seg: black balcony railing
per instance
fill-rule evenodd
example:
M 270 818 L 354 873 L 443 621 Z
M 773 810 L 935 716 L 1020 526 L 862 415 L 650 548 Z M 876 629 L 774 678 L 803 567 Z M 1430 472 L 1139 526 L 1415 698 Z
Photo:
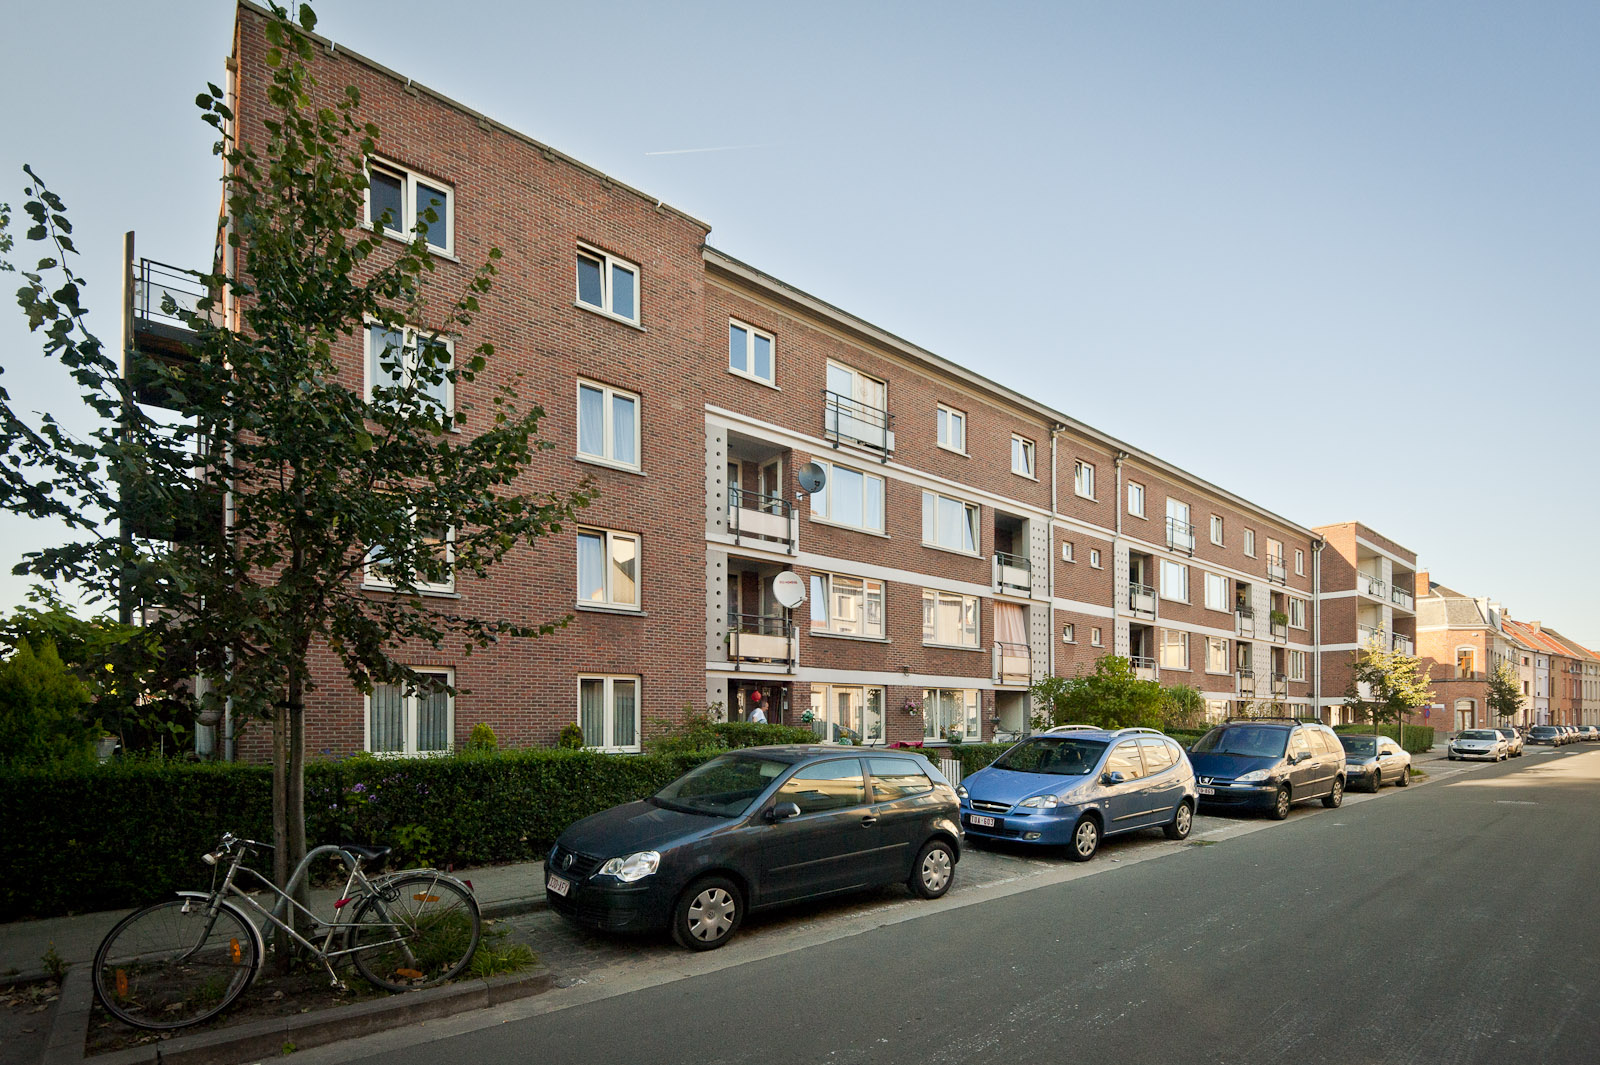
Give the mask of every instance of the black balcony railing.
M 1031 561 L 1027 557 L 1004 552 L 996 552 L 994 556 L 995 572 L 995 583 L 998 590 L 1013 594 L 1028 595 L 1032 592 Z
M 1154 587 L 1137 582 L 1130 582 L 1128 586 L 1129 594 L 1129 608 L 1132 613 L 1153 619 L 1156 615 L 1156 593 Z
M 1253 670 L 1239 669 L 1237 673 L 1238 684 L 1241 695 L 1253 697 L 1255 693 L 1256 674 Z
M 1281 584 L 1287 584 L 1287 571 L 1285 560 L 1280 556 L 1268 555 L 1266 560 L 1267 574 L 1270 581 Z
M 198 305 L 209 293 L 197 272 L 148 259 L 139 259 L 133 281 L 133 312 L 136 319 L 164 322 L 188 329 L 188 318 L 201 312 Z
M 779 615 L 729 613 L 728 620 L 729 658 L 736 660 L 762 660 L 788 664 L 794 662 L 794 623 L 790 618 Z
M 1156 668 L 1156 659 L 1153 657 L 1132 655 L 1129 659 L 1131 666 L 1136 670 L 1147 670 L 1154 671 Z
M 1031 682 L 1031 652 L 1028 644 L 1000 641 L 995 642 L 995 679 L 996 683 L 1017 684 L 1025 684 Z
M 1169 516 L 1166 520 L 1167 540 L 1168 549 L 1184 551 L 1192 557 L 1195 547 L 1195 540 L 1193 526 L 1189 523 Z
M 893 449 L 892 415 L 885 410 L 867 405 L 842 394 L 824 389 L 824 434 L 836 447 L 844 443 L 879 451 L 885 463 Z

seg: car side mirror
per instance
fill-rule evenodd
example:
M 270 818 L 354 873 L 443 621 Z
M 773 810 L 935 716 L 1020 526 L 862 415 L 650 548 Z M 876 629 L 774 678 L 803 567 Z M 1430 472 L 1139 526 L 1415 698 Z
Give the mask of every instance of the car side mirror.
M 1120 771 L 1107 771 L 1103 776 L 1103 782 L 1108 785 L 1116 785 L 1125 782 L 1125 775 Z
M 1295 754 L 1292 761 L 1296 764 L 1309 759 L 1311 756 L 1309 752 L 1302 751 Z
M 800 815 L 801 811 L 797 803 L 790 802 L 776 804 L 767 811 L 765 817 L 769 823 L 777 823 Z

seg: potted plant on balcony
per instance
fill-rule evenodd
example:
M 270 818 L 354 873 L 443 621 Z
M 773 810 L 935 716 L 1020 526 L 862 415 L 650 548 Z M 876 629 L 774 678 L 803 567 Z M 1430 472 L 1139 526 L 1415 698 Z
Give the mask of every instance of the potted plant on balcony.
M 1278 610 L 1272 610 L 1270 613 L 1270 621 L 1272 626 L 1276 628 L 1286 627 L 1288 622 L 1288 616 L 1286 612 Z

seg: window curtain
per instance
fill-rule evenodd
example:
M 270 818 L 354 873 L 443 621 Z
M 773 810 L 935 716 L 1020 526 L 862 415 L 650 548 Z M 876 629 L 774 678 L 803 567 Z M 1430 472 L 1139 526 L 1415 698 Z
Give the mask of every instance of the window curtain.
M 403 753 L 405 718 L 403 693 L 398 686 L 386 684 L 374 685 L 370 700 L 370 737 L 369 750 L 375 753 Z
M 604 681 L 599 679 L 585 679 L 580 681 L 579 724 L 582 730 L 584 745 L 591 747 L 601 747 L 606 745 L 604 707 Z
M 442 691 L 429 691 L 417 694 L 418 713 L 417 752 L 440 752 L 448 750 L 451 744 L 449 709 L 450 695 Z
M 997 642 L 1018 644 L 1028 646 L 1026 631 L 1025 608 L 1017 604 L 995 603 L 995 626 Z
M 637 745 L 637 722 L 638 712 L 636 682 L 629 680 L 613 680 L 613 735 L 612 746 L 629 747 Z

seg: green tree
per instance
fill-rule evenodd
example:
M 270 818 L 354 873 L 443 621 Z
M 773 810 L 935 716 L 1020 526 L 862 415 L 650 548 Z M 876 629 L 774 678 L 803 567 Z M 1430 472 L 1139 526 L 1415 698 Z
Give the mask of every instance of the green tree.
M 280 885 L 306 850 L 304 804 L 305 720 L 312 653 L 328 652 L 363 692 L 382 682 L 426 691 L 431 681 L 404 664 L 417 648 L 450 646 L 463 655 L 498 640 L 547 634 L 568 619 L 479 618 L 460 601 L 424 598 L 418 588 L 466 574 L 480 577 L 512 551 L 564 527 L 593 494 L 586 482 L 573 490 L 534 491 L 523 474 L 539 451 L 540 407 L 521 407 L 513 371 L 491 366 L 492 345 L 450 347 L 449 339 L 466 337 L 501 256 L 494 248 L 463 289 L 440 299 L 425 232 L 440 219 L 428 208 L 405 244 L 358 226 L 379 129 L 359 118 L 360 93 L 321 91 L 313 72 L 312 12 L 301 5 L 298 26 L 275 4 L 268 24 L 265 144 L 240 139 L 222 89 L 212 84 L 196 99 L 205 120 L 221 132 L 227 253 L 198 282 L 207 295 L 191 310 L 163 301 L 197 336 L 187 359 L 168 365 L 130 351 L 130 379 L 164 394 L 178 424 L 158 422 L 136 403 L 117 362 L 87 328 L 65 206 L 28 168 L 28 240 L 45 242 L 48 252 L 26 279 L 18 299 L 45 348 L 74 374 L 98 426 L 88 438 L 67 432 L 50 414 L 30 425 L 0 401 L 0 490 L 8 510 L 64 521 L 78 537 L 25 558 L 19 570 L 83 587 L 94 601 L 137 601 L 161 652 L 162 674 L 150 683 L 164 695 L 193 675 L 207 678 L 200 709 L 268 721 L 272 729 L 275 874 Z M 368 391 L 360 367 L 335 352 L 358 349 L 369 324 L 412 342 L 388 343 L 378 356 L 380 380 Z M 368 567 L 379 569 L 395 593 L 374 595 L 359 589 Z M 161 528 L 161 537 L 118 536 L 107 515 L 136 530 Z M 492 395 L 486 408 L 468 398 Z M 454 390 L 453 407 L 437 400 Z
M 1523 697 L 1520 691 L 1520 680 L 1514 668 L 1503 660 L 1488 676 L 1486 703 L 1490 711 L 1500 718 L 1509 720 L 1518 714 L 1523 705 Z
M 0 764 L 19 766 L 40 766 L 92 760 L 98 730 L 88 716 L 92 700 L 89 688 L 64 665 L 53 643 L 44 639 L 36 648 L 31 641 L 19 641 L 0 668 Z
M 1358 720 L 1371 719 L 1375 731 L 1384 722 L 1403 723 L 1404 716 L 1428 704 L 1433 697 L 1430 670 L 1415 657 L 1398 650 L 1387 650 L 1375 643 L 1362 648 L 1355 659 L 1351 679 L 1345 691 L 1345 705 Z
M 1183 684 L 1162 687 L 1162 727 L 1166 729 L 1192 727 L 1201 723 L 1206 709 L 1206 701 L 1202 693 L 1195 687 Z
M 1079 723 L 1114 728 L 1139 726 L 1160 728 L 1166 696 L 1157 681 L 1140 679 L 1127 658 L 1115 655 L 1105 655 L 1096 662 L 1092 672 L 1069 678 L 1047 677 L 1033 685 L 1030 691 L 1037 715 L 1042 715 L 1045 725 Z

